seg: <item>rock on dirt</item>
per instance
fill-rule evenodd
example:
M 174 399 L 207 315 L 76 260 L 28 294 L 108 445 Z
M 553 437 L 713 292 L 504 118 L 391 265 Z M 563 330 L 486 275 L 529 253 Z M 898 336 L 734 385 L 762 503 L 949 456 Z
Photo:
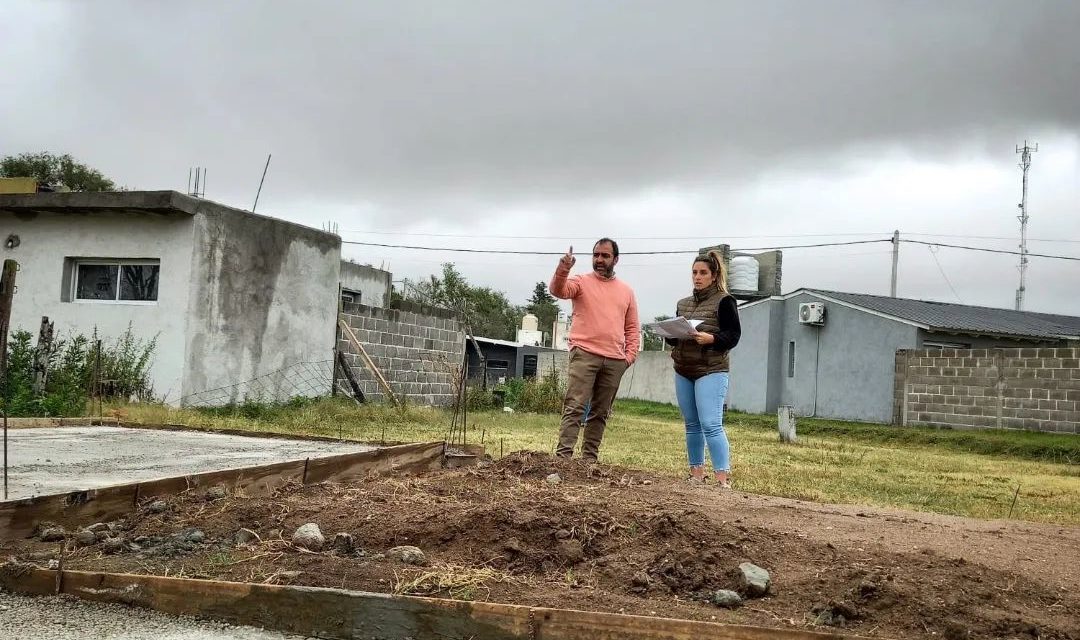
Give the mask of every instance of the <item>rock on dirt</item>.
M 67 534 L 66 530 L 61 526 L 50 523 L 42 523 L 38 528 L 36 537 L 41 541 L 46 542 L 53 542 L 65 540 Z
M 208 501 L 213 501 L 223 499 L 227 497 L 227 491 L 225 487 L 221 485 L 212 486 L 207 492 L 206 497 Z
M 557 473 L 552 473 L 545 478 L 545 481 L 550 484 L 558 484 L 562 481 L 561 476 Z
M 356 551 L 354 538 L 351 534 L 340 532 L 335 535 L 333 542 L 333 548 L 338 554 L 345 555 L 353 555 Z
M 742 575 L 744 588 L 748 594 L 753 597 L 762 596 L 768 593 L 771 584 L 770 575 L 768 571 L 749 562 L 744 562 L 739 565 L 739 569 Z
M 75 537 L 77 543 L 81 546 L 90 546 L 96 543 L 98 539 L 94 532 L 85 529 L 78 532 Z
M 580 541 L 572 539 L 568 539 L 559 543 L 557 547 L 557 553 L 560 560 L 568 564 L 576 564 L 584 561 L 584 553 L 582 545 Z
M 812 608 L 811 613 L 815 615 L 814 624 L 818 625 L 829 626 L 843 627 L 847 622 L 856 620 L 862 617 L 858 609 L 851 602 L 840 600 L 841 601 L 833 600 L 826 603 L 819 603 Z
M 307 523 L 298 528 L 294 533 L 292 537 L 293 544 L 311 551 L 321 551 L 325 544 L 325 539 L 318 525 L 314 523 Z
M 719 607 L 726 608 L 734 608 L 740 606 L 743 601 L 741 596 L 737 592 L 722 589 L 714 592 L 711 598 L 712 603 Z
M 125 546 L 123 539 L 119 537 L 107 537 L 102 544 L 103 551 L 106 553 L 113 554 L 121 552 Z
M 387 553 L 388 557 L 398 560 L 406 564 L 421 566 L 428 564 L 427 558 L 421 550 L 414 546 L 400 546 L 390 549 Z
M 258 540 L 257 534 L 252 530 L 245 528 L 240 528 L 234 536 L 234 540 L 237 546 L 242 546 L 250 544 Z
M 168 506 L 166 502 L 162 500 L 156 500 L 147 505 L 147 510 L 151 513 L 162 513 L 167 510 Z

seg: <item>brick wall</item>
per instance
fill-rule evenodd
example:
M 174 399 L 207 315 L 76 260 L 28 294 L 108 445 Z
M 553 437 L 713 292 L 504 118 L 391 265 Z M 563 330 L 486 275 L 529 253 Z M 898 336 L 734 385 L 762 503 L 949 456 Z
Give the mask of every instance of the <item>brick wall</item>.
M 1080 348 L 1013 348 L 1009 349 L 959 349 L 899 350 L 896 354 L 893 416 L 895 424 L 1011 429 L 1080 434 Z
M 465 334 L 451 312 L 406 301 L 393 304 L 391 308 L 377 308 L 359 304 L 344 304 L 341 316 L 347 323 L 397 395 L 412 403 L 443 406 L 453 401 L 456 380 L 465 356 Z M 352 371 L 366 397 L 372 400 L 384 400 L 384 390 L 365 365 L 351 342 L 339 330 L 338 349 L 344 353 Z M 338 382 L 343 379 L 339 369 L 336 374 Z M 346 382 L 338 388 L 349 388 Z

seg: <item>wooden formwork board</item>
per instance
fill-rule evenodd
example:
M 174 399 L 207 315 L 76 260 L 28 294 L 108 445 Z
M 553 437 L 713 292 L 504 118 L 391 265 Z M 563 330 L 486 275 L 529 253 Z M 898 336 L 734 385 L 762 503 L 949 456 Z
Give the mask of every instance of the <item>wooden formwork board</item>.
M 30 536 L 39 522 L 51 522 L 67 526 L 84 526 L 121 517 L 134 510 L 141 500 L 175 494 L 195 488 L 223 485 L 228 489 L 252 496 L 265 496 L 285 482 L 294 481 L 306 484 L 327 481 L 347 481 L 360 479 L 371 473 L 433 470 L 442 467 L 445 443 L 435 442 L 392 446 L 369 451 L 201 473 L 127 484 L 0 502 L 0 540 Z
M 303 635 L 342 640 L 466 639 L 507 640 L 739 640 L 856 640 L 856 636 L 789 629 L 775 629 L 652 617 L 379 594 L 324 588 L 301 587 L 75 571 L 56 571 L 9 564 L 0 566 L 0 586 L 9 591 L 29 595 L 65 594 L 92 601 L 129 604 L 175 615 L 185 615 Z

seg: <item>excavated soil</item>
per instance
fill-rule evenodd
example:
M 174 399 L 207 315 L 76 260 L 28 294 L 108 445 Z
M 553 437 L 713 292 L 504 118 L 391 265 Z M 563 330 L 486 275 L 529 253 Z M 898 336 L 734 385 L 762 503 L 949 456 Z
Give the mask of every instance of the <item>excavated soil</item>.
M 3 545 L 0 552 L 44 565 L 63 546 L 65 568 L 331 587 L 783 627 L 897 638 L 1028 638 L 1080 640 L 1080 528 L 970 519 L 894 510 L 815 504 L 689 485 L 668 477 L 603 465 L 589 466 L 524 451 L 472 468 L 409 476 L 374 476 L 355 484 L 287 485 L 267 499 L 225 494 L 220 488 L 144 504 L 128 519 L 95 527 L 97 537 L 70 531 L 64 541 L 23 540 Z M 325 550 L 314 552 L 292 543 L 292 532 L 305 523 L 317 523 L 326 539 Z M 770 592 L 756 597 L 744 582 L 740 564 L 750 562 L 769 571 Z M 710 600 L 722 588 L 744 596 L 742 606 L 721 609 Z M 407 564 L 390 548 L 415 545 L 424 553 L 424 565 Z M 333 544 L 336 533 L 349 534 L 352 544 L 343 539 Z

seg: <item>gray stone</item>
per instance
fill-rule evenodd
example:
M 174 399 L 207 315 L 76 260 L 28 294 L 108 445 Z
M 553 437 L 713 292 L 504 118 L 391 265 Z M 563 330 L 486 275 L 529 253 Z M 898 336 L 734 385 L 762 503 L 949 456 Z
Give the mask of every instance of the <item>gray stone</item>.
M 336 552 L 342 555 L 353 555 L 355 551 L 355 543 L 352 535 L 342 532 L 335 535 L 333 542 L 333 547 Z
M 80 530 L 76 535 L 76 540 L 79 545 L 84 546 L 89 546 L 95 544 L 97 541 L 97 537 L 95 533 L 89 530 Z
M 122 551 L 125 545 L 123 539 L 119 537 L 108 537 L 103 543 L 103 550 L 107 553 L 117 553 Z
M 258 539 L 257 535 L 251 529 L 242 528 L 236 532 L 234 539 L 237 545 L 241 546 L 253 543 Z
M 91 532 L 96 534 L 100 532 L 106 532 L 110 531 L 110 525 L 103 523 L 95 523 L 86 528 Z
M 739 565 L 746 591 L 751 596 L 761 596 L 768 593 L 771 583 L 769 572 L 762 568 L 748 562 L 744 562 Z
M 711 599 L 712 603 L 719 607 L 728 608 L 740 607 L 743 601 L 741 596 L 736 592 L 729 590 L 716 590 L 713 594 Z
M 187 541 L 198 544 L 205 541 L 205 534 L 200 530 L 193 530 L 186 534 Z
M 161 500 L 154 500 L 146 509 L 151 513 L 161 513 L 167 510 L 168 506 L 167 503 Z
M 292 540 L 293 544 L 311 551 L 321 551 L 325 543 L 325 538 L 317 524 L 313 523 L 307 523 L 297 529 L 292 536 Z
M 206 496 L 208 500 L 213 501 L 223 499 L 227 497 L 227 489 L 222 485 L 217 485 L 208 489 Z
M 387 553 L 388 557 L 398 560 L 406 564 L 421 566 L 428 564 L 427 558 L 421 550 L 414 546 L 400 546 L 390 549 Z
M 67 534 L 64 528 L 60 526 L 51 526 L 42 528 L 39 534 L 39 539 L 44 542 L 50 542 L 61 541 L 65 539 Z
M 550 484 L 559 484 L 562 479 L 558 473 L 552 473 L 545 478 L 545 481 Z

